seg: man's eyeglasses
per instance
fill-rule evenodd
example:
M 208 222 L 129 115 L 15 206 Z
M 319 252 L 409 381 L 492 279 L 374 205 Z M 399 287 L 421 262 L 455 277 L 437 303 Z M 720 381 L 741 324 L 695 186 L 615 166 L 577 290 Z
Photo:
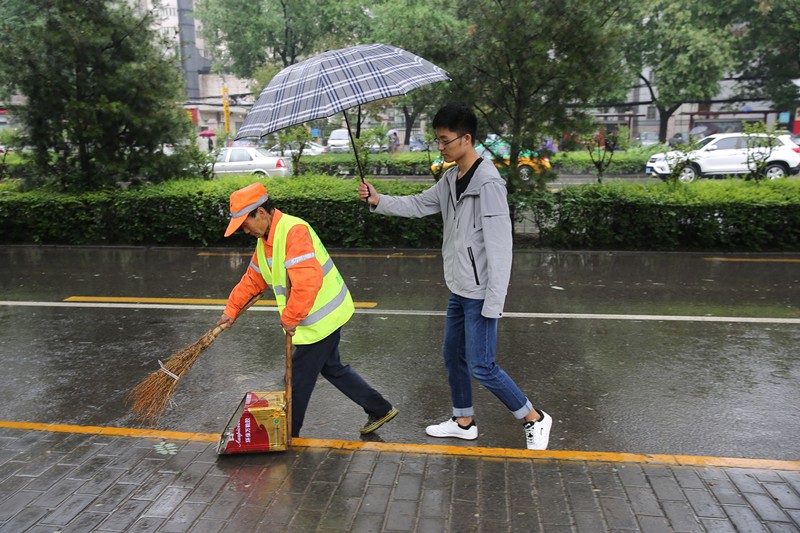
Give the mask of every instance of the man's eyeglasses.
M 441 149 L 458 140 L 464 137 L 466 135 L 465 134 L 457 137 L 449 141 L 435 140 L 436 144 L 439 149 Z

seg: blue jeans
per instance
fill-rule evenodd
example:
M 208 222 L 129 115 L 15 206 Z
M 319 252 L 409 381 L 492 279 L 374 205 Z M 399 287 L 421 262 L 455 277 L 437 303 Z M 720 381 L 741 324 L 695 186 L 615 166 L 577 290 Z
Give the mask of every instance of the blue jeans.
M 453 417 L 469 417 L 474 416 L 471 382 L 471 376 L 493 393 L 512 413 L 518 419 L 523 419 L 532 409 L 532 404 L 508 375 L 495 362 L 498 320 L 482 317 L 481 312 L 484 301 L 466 298 L 452 293 L 448 303 L 446 318 L 443 348 L 444 362 L 447 370 L 453 406 Z

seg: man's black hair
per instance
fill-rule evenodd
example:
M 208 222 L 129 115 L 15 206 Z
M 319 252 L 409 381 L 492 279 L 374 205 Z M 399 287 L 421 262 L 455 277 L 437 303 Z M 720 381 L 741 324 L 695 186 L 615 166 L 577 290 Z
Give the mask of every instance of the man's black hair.
M 258 207 L 260 207 L 264 208 L 267 213 L 271 215 L 273 213 L 274 207 L 272 203 L 271 198 L 268 198 L 264 203 L 258 206 L 247 214 L 251 217 L 255 217 L 255 213 Z
M 472 109 L 464 103 L 456 102 L 451 102 L 439 109 L 434 118 L 432 125 L 434 129 L 443 128 L 450 130 L 460 135 L 470 134 L 474 144 L 477 134 L 478 119 Z

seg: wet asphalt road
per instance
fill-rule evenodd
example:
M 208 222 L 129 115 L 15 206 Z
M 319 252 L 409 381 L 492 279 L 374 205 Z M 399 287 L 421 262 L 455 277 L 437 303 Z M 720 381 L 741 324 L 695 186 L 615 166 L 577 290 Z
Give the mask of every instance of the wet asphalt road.
M 799 460 L 800 452 L 800 255 L 745 255 L 522 251 L 515 253 L 511 286 L 500 328 L 498 361 L 536 404 L 554 416 L 551 449 L 723 456 Z M 222 305 L 63 302 L 71 297 L 224 299 L 249 262 L 250 250 L 36 247 L 0 247 L 0 320 L 0 418 L 4 420 L 106 426 L 136 426 L 126 407 L 126 394 L 162 360 L 212 327 L 222 310 Z M 344 359 L 400 409 L 400 416 L 366 440 L 443 444 L 425 435 L 423 426 L 443 421 L 450 413 L 449 393 L 440 354 L 446 292 L 438 251 L 365 252 L 351 250 L 332 253 L 357 302 L 373 302 L 376 307 L 360 310 L 345 328 L 341 347 Z M 220 433 L 246 391 L 282 390 L 283 338 L 274 309 L 255 306 L 205 352 L 177 388 L 174 406 L 161 418 L 159 429 Z M 366 415 L 324 380 L 318 382 L 301 437 L 357 440 Z M 446 444 L 524 448 L 521 426 L 489 392 L 474 385 L 479 439 L 473 442 L 446 440 Z

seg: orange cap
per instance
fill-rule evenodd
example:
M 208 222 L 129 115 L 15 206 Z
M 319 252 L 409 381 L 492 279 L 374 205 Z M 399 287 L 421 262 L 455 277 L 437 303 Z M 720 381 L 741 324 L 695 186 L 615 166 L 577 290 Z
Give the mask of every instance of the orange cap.
M 241 226 L 248 214 L 268 200 L 268 194 L 266 188 L 262 183 L 257 182 L 233 192 L 230 197 L 230 213 L 231 219 L 224 236 L 229 237 Z

